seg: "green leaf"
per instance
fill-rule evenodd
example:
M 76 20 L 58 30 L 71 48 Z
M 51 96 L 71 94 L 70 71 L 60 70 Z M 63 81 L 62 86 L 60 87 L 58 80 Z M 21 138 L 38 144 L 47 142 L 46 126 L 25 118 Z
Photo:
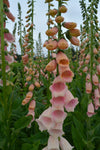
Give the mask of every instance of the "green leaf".
M 20 130 L 28 126 L 31 120 L 32 120 L 32 116 L 31 115 L 29 116 L 26 117 L 26 116 L 21 117 L 20 119 L 16 121 L 14 125 L 15 127 L 15 129 Z
M 75 128 L 72 124 L 72 136 L 74 144 L 77 150 L 83 150 L 82 142 L 81 142 L 80 138 L 79 131 L 77 131 L 76 126 Z
M 31 150 L 32 148 L 32 144 L 26 143 L 25 142 L 22 146 L 21 150 Z

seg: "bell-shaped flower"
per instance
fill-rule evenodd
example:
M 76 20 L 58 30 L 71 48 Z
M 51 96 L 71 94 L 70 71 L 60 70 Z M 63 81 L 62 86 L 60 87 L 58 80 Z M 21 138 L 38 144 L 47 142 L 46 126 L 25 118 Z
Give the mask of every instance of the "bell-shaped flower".
M 10 54 L 6 55 L 5 54 L 5 59 L 8 63 L 9 64 L 13 63 L 14 61 L 14 57 L 9 55 Z
M 52 97 L 52 99 L 50 101 L 53 107 L 58 107 L 56 108 L 63 107 L 64 106 L 66 97 L 64 96 L 59 96 L 57 97 Z
M 92 77 L 92 80 L 94 85 L 98 85 L 99 81 L 98 77 L 95 73 Z
M 54 71 L 55 70 L 57 65 L 56 60 L 53 60 L 49 62 L 46 66 L 46 70 L 52 72 L 50 71 Z
M 97 111 L 100 106 L 100 102 L 99 98 L 95 98 L 93 99 L 94 101 L 95 108 Z
M 74 147 L 70 145 L 70 144 L 65 138 L 61 137 L 60 138 L 59 144 L 61 149 L 62 150 L 72 150 L 73 148 Z
M 65 67 L 69 66 L 69 60 L 67 56 L 62 52 L 61 51 L 57 53 L 56 58 L 57 63 L 61 66 L 63 67 L 67 66 Z
M 66 91 L 66 87 L 65 83 L 61 82 L 56 82 L 58 83 L 53 83 L 50 87 L 50 91 L 52 92 L 52 96 L 56 97 L 60 96 L 64 96 Z
M 48 150 L 60 150 L 59 147 L 59 143 L 58 138 L 52 137 L 54 136 L 49 136 L 48 143 Z
M 91 82 L 86 82 L 86 93 L 90 94 L 92 91 L 92 86 Z
M 71 82 L 72 82 L 73 76 L 74 78 L 74 73 L 71 71 L 69 67 L 63 67 L 59 66 L 59 72 L 61 77 L 64 81 L 68 83 Z
M 66 98 L 65 107 L 68 112 L 74 112 L 74 109 L 79 102 L 78 103 L 78 98 L 74 98 L 74 97 L 70 91 L 68 89 L 66 92 Z
M 54 107 L 52 107 L 52 112 L 51 116 L 52 114 L 52 118 L 55 122 L 60 123 L 58 122 L 63 122 L 65 119 L 67 115 L 68 114 L 64 112 L 64 108 L 62 107 L 58 108 Z
M 52 112 L 52 108 L 50 107 L 44 111 L 40 116 L 38 120 L 37 118 L 38 125 L 39 123 L 40 129 L 41 131 L 45 129 L 49 129 L 54 126 L 54 121 L 52 119 L 52 115 L 51 117 Z
M 27 104 L 30 100 L 30 98 L 26 98 L 22 101 L 22 105 L 23 105 Z
M 88 117 L 91 117 L 95 114 L 94 109 L 93 103 L 92 102 L 88 104 L 88 108 L 87 113 Z
M 48 131 L 51 136 L 58 137 L 63 135 L 64 133 L 62 128 L 63 124 L 61 123 L 55 123 L 54 127 L 50 128 Z
M 100 96 L 100 93 L 98 88 L 97 87 L 94 91 L 94 95 L 96 99 L 97 97 L 99 100 Z

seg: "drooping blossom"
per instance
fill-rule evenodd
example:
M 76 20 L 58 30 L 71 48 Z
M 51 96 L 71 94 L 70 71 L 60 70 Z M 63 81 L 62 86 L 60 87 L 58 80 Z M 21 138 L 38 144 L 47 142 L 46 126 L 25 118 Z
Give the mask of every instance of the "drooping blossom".
M 93 103 L 92 102 L 88 104 L 88 108 L 87 113 L 88 117 L 90 117 L 94 115 L 95 114 L 94 109 Z
M 55 60 L 53 60 L 49 62 L 46 66 L 46 70 L 49 71 L 54 71 L 56 68 L 57 64 Z
M 65 138 L 61 137 L 60 138 L 60 142 L 59 143 L 61 150 L 72 150 L 74 147 L 70 145 L 70 144 Z
M 58 138 L 52 137 L 54 136 L 49 136 L 48 143 L 48 150 L 59 150 L 59 143 Z
M 66 68 L 69 64 L 69 60 L 67 56 L 62 52 L 61 51 L 57 53 L 56 58 L 57 63 L 61 66 L 64 67 L 66 66 Z

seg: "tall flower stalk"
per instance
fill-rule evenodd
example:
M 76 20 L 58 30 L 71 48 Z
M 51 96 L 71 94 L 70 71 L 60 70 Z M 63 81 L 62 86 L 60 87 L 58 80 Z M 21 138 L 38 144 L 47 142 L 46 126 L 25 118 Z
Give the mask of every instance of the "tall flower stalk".
M 66 84 L 71 83 L 74 75 L 74 74 L 71 70 L 69 65 L 70 63 L 68 58 L 65 53 L 69 45 L 67 40 L 69 39 L 75 45 L 79 46 L 79 41 L 76 37 L 80 35 L 80 33 L 78 29 L 74 29 L 77 25 L 76 23 L 72 22 L 64 22 L 64 18 L 62 14 L 67 12 L 67 8 L 64 4 L 64 0 L 59 0 L 58 3 L 58 9 L 50 9 L 48 13 L 48 14 L 54 17 L 55 22 L 55 26 L 51 27 L 46 31 L 46 35 L 51 37 L 44 43 L 44 44 L 46 48 L 50 51 L 56 50 L 56 53 L 52 53 L 52 59 L 46 66 L 46 70 L 50 72 L 52 72 L 56 70 L 56 74 L 54 77 L 53 83 L 52 84 L 49 88 L 50 91 L 52 96 L 50 101 L 51 105 L 51 106 L 44 111 L 40 116 L 39 119 L 36 119 L 37 122 L 41 131 L 46 130 L 48 131 L 49 135 L 48 143 L 46 147 L 42 150 L 50 150 L 54 149 L 58 150 L 60 149 L 64 150 L 65 149 L 70 149 L 70 150 L 74 147 L 69 144 L 69 143 L 63 136 L 64 132 L 63 131 L 63 123 L 65 119 L 67 116 L 68 112 L 73 112 L 75 108 L 78 103 L 78 99 L 74 97 L 70 91 L 69 92 L 68 87 Z M 64 34 L 61 28 L 62 24 L 67 30 Z M 49 3 L 53 0 L 46 0 L 47 3 Z M 72 28 L 75 32 L 73 34 L 72 32 Z M 78 32 L 76 35 L 76 30 Z M 55 36 L 58 35 L 58 37 Z
M 5 106 L 6 104 L 6 94 L 5 96 L 6 88 L 6 77 L 5 66 L 6 68 L 5 59 L 4 45 L 4 21 L 3 14 L 4 16 L 3 9 L 3 0 L 1 0 L 0 13 L 0 38 L 1 36 L 0 40 L 1 44 L 0 42 L 1 56 L 2 63 L 1 66 L 2 72 L 3 86 L 3 98 L 5 101 Z

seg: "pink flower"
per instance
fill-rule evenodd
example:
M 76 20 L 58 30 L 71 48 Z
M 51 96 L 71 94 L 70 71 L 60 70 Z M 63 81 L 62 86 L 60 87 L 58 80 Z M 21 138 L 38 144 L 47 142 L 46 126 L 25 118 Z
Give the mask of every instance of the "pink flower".
M 52 110 L 52 115 L 51 113 L 52 117 L 52 118 L 55 122 L 60 123 L 58 122 L 63 122 L 67 115 L 68 114 L 64 112 L 64 108 L 63 107 L 59 108 L 57 108 L 53 107 Z
M 27 64 L 29 59 L 28 56 L 28 54 L 24 54 L 26 55 L 22 56 L 22 60 L 24 64 Z
M 88 103 L 88 108 L 87 113 L 88 117 L 90 117 L 94 115 L 95 114 L 94 109 L 94 105 L 93 107 L 92 101 L 89 105 Z
M 10 68 L 7 64 L 5 71 L 8 72 L 10 71 Z
M 53 122 L 51 114 L 52 112 L 52 108 L 50 107 L 44 111 L 40 116 L 38 120 L 37 118 L 37 121 L 39 125 L 39 127 L 41 131 L 50 129 L 50 128 L 54 126 L 54 120 Z
M 89 81 L 90 79 L 90 74 L 87 74 L 86 79 L 86 81 Z
M 4 33 L 4 39 L 9 42 L 11 43 L 15 41 L 15 39 L 13 35 L 9 32 L 8 33 Z
M 51 136 L 56 137 L 62 136 L 64 133 L 62 129 L 62 123 L 55 123 L 54 127 L 50 128 L 48 131 Z
M 49 136 L 48 143 L 48 150 L 59 150 L 59 143 L 58 138 L 52 137 L 54 136 Z
M 92 80 L 94 85 L 98 85 L 99 82 L 98 77 L 95 73 L 92 77 Z
M 10 54 L 6 55 L 5 54 L 5 59 L 8 63 L 9 64 L 13 63 L 14 61 L 14 57 L 9 55 Z
M 92 86 L 91 82 L 86 82 L 86 93 L 90 94 L 92 90 Z
M 59 142 L 61 150 L 72 150 L 73 148 L 74 147 L 70 145 L 70 144 L 65 138 L 61 137 L 60 138 L 60 142 Z
M 97 110 L 100 106 L 100 103 L 99 98 L 94 98 L 95 109 Z
M 52 97 L 64 96 L 67 89 L 67 87 L 63 80 L 62 80 L 60 76 L 58 76 L 54 79 L 53 83 L 49 88 L 52 93 Z
M 65 98 L 66 100 L 65 96 L 61 96 L 57 97 L 51 97 L 53 98 L 49 101 L 51 102 L 53 107 L 58 107 L 56 108 L 63 107 L 65 103 Z
M 9 19 L 10 19 L 14 22 L 15 21 L 15 17 L 13 15 L 10 11 L 6 12 L 5 13 Z
M 68 101 L 70 102 L 66 104 L 65 107 L 68 112 L 74 112 L 74 109 L 78 103 L 79 103 L 77 98 L 72 99 L 71 101 Z
M 96 99 L 97 97 L 99 100 L 100 96 L 100 93 L 98 88 L 97 87 L 94 91 L 94 95 Z
M 77 98 L 74 98 L 74 97 L 70 91 L 68 89 L 66 92 L 66 100 L 65 107 L 68 112 L 74 112 L 74 109 L 78 103 L 79 103 Z
M 74 73 L 71 71 L 69 67 L 60 67 L 59 65 L 59 72 L 61 77 L 64 81 L 68 83 L 71 82 L 72 82 L 73 76 L 74 78 Z
M 50 87 L 51 88 L 49 88 L 52 93 L 53 98 L 54 97 L 63 96 L 65 95 L 65 92 L 67 88 L 64 82 L 55 82 L 57 83 L 53 83 Z

